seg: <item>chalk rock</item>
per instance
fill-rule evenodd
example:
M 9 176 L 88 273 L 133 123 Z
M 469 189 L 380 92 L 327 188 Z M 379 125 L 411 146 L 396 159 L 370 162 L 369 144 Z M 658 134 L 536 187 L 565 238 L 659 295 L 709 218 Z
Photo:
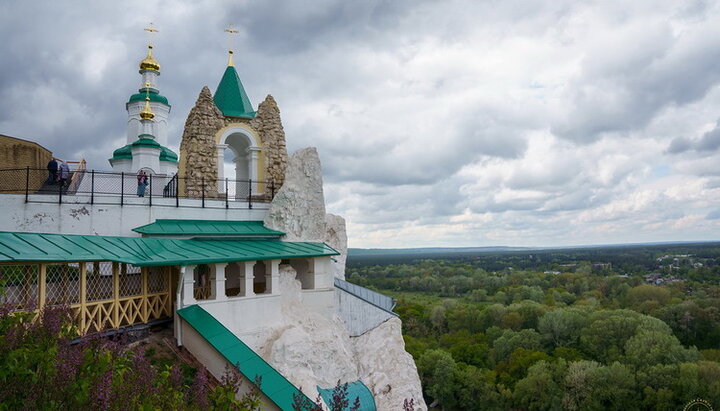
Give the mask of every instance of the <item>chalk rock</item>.
M 291 156 L 285 173 L 285 182 L 272 201 L 270 209 L 264 221 L 264 225 L 269 228 L 285 232 L 284 241 L 313 241 L 320 242 L 324 241 L 326 231 L 325 222 L 325 209 L 321 165 L 316 148 L 311 147 L 299 150 Z
M 355 349 L 357 362 L 362 381 L 373 392 L 378 410 L 394 410 L 401 409 L 405 399 L 413 399 L 417 410 L 426 410 L 427 407 L 423 399 L 419 376 L 412 356 L 405 351 L 405 347 L 401 332 L 401 321 L 397 318 L 392 318 L 374 329 L 360 336 L 352 338 Z
M 306 309 L 301 303 L 300 282 L 295 279 L 296 273 L 292 266 L 282 265 L 280 271 L 280 285 L 284 322 L 283 326 L 275 332 L 265 344 L 268 362 L 272 365 L 283 375 L 299 387 L 313 400 L 317 395 L 316 387 L 334 387 L 338 381 L 346 382 L 358 380 L 357 365 L 354 358 L 353 346 L 347 333 L 338 319 L 332 319 Z
M 345 270 L 347 254 L 347 237 L 345 220 L 340 216 L 328 213 L 325 217 L 326 231 L 324 242 L 339 252 L 341 254 L 332 258 L 334 259 L 332 266 L 334 276 L 341 279 L 345 280 Z

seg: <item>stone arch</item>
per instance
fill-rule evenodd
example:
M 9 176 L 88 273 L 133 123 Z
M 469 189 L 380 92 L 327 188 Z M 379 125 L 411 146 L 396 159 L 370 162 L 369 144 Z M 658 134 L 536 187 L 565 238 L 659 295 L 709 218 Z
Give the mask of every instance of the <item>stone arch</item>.
M 218 174 L 219 179 L 218 184 L 219 192 L 225 192 L 224 178 L 235 180 L 234 186 L 229 190 L 234 191 L 235 198 L 246 198 L 250 192 L 258 193 L 258 181 L 263 178 L 263 159 L 262 154 L 263 148 L 261 140 L 253 129 L 242 124 L 233 124 L 220 130 L 216 135 Z M 235 171 L 234 175 L 225 176 L 224 163 L 228 151 L 232 154 Z M 247 181 L 252 181 L 252 185 Z

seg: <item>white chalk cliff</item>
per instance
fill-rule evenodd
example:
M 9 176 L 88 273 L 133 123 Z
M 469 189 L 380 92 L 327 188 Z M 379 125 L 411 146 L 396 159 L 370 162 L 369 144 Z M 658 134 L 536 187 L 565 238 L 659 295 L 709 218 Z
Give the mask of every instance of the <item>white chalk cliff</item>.
M 268 334 L 260 345 L 259 354 L 294 384 L 302 389 L 313 400 L 317 395 L 316 387 L 333 387 L 338 382 L 362 381 L 373 393 L 378 411 L 402 409 L 404 399 L 414 399 L 418 411 L 427 408 L 423 400 L 419 376 L 412 357 L 405 351 L 400 319 L 394 317 L 357 337 L 350 337 L 346 325 L 334 312 L 322 314 L 304 309 L 301 300 L 301 286 L 294 269 L 288 265 L 281 265 L 280 270 L 280 293 L 282 302 L 283 324 Z M 325 213 L 320 160 L 315 148 L 305 148 L 293 154 L 289 160 L 285 181 L 272 204 L 265 222 L 266 227 L 287 233 L 285 239 L 289 241 L 324 241 L 342 254 L 334 259 L 335 277 L 343 278 L 347 246 L 344 218 Z

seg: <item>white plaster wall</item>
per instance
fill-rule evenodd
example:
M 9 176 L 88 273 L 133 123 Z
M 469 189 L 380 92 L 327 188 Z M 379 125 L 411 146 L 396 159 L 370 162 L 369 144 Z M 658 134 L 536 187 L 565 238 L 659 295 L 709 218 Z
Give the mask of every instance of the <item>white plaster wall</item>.
M 334 287 L 334 275 L 330 257 L 321 257 L 312 259 L 312 264 L 314 265 L 315 279 L 315 289 L 330 289 Z
M 144 168 L 148 168 L 154 172 L 152 173 L 160 173 L 160 164 L 159 160 L 160 150 L 159 148 L 142 147 L 131 147 L 133 165 L 132 166 L 132 170 L 139 170 Z
M 395 316 L 339 288 L 335 288 L 334 294 L 336 313 L 343 321 L 350 335 L 354 337 L 361 335 L 375 328 L 389 319 Z
M 10 231 L 117 236 L 141 236 L 131 229 L 151 223 L 158 219 L 248 220 L 263 220 L 267 211 L 268 203 L 255 203 L 252 210 L 247 208 L 247 203 L 229 203 L 230 208 L 226 210 L 224 201 L 206 200 L 206 208 L 201 208 L 201 200 L 193 199 L 180 199 L 181 207 L 175 207 L 175 198 L 153 198 L 153 207 L 148 207 L 149 197 L 139 198 L 133 195 L 137 185 L 126 188 L 128 195 L 124 200 L 126 205 L 119 206 L 119 196 L 105 196 L 95 195 L 95 205 L 89 205 L 89 195 L 63 196 L 63 204 L 57 204 L 57 195 L 30 195 L 31 201 L 44 201 L 25 203 L 25 196 L 21 194 L 0 194 L 0 231 Z M 112 201 L 111 205 L 101 204 Z
M 250 297 L 229 297 L 224 301 L 203 300 L 196 302 L 251 348 L 257 352 L 260 348 L 261 343 L 265 338 L 266 333 L 270 332 L 272 328 L 281 326 L 282 322 L 280 295 L 258 295 Z
M 303 306 L 309 311 L 318 313 L 329 319 L 334 315 L 334 289 L 325 289 L 323 290 L 302 290 L 300 294 Z

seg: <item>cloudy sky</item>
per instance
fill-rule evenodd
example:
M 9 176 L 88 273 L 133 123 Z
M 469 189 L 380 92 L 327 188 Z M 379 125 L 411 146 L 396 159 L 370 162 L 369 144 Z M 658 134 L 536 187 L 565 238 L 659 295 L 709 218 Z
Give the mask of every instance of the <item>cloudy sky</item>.
M 151 20 L 161 32 L 155 38 L 155 55 L 163 69 L 157 85 L 172 104 L 170 144 L 178 147 L 184 121 L 203 84 L 214 91 L 225 68 L 227 41 L 222 30 L 231 22 L 240 32 L 235 41 L 237 67 L 254 106 L 271 93 L 280 106 L 290 152 L 308 146 L 318 147 L 323 164 L 327 210 L 346 217 L 351 247 L 396 247 L 512 245 L 536 246 L 720 239 L 720 1 L 635 0 L 629 1 L 421 0 L 209 1 L 135 1 L 107 2 L 3 0 L 0 5 L 0 133 L 35 140 L 65 159 L 87 158 L 91 168 L 106 169 L 113 149 L 124 144 L 127 98 L 139 87 L 138 62 L 144 57 L 147 38 L 142 29 Z

